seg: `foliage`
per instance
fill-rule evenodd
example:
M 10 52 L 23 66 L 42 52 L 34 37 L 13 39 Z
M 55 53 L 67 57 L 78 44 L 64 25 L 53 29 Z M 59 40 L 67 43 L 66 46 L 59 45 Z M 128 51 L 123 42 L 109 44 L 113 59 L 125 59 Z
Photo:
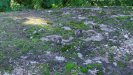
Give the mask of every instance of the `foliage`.
M 21 5 L 23 5 L 27 7 L 27 6 L 30 7 L 32 6 L 32 1 L 34 0 L 14 0 L 14 2 L 16 2 L 20 4 Z M 36 0 L 39 1 L 41 0 Z
M 67 23 L 67 26 L 69 26 L 74 29 L 81 29 L 82 30 L 83 29 L 87 29 L 85 30 L 90 29 L 90 26 L 86 26 L 83 22 L 77 22 L 71 21 Z
M 20 4 L 21 5 L 17 7 L 24 6 L 30 8 L 40 9 L 41 7 L 41 9 L 44 8 L 56 8 L 70 6 L 68 7 L 75 6 L 133 6 L 133 1 L 129 0 L 110 0 L 112 1 L 102 0 L 103 1 L 99 0 L 1 0 L 0 3 L 0 11 L 5 11 L 9 10 L 11 2 Z
M 87 69 L 91 69 L 91 70 L 95 69 L 99 70 L 97 73 L 97 75 L 103 75 L 102 69 L 102 65 L 98 63 L 92 63 L 94 64 L 89 64 L 87 65 Z
M 67 63 L 66 63 L 65 67 L 65 71 L 64 75 L 78 75 L 78 65 L 74 63 L 70 62 L 69 62 Z
M 88 71 L 89 70 L 85 67 L 80 67 L 80 71 L 83 73 L 87 73 Z
M 61 49 L 62 52 L 64 52 L 68 50 L 73 49 L 73 45 L 64 45 Z
M 67 70 L 73 70 L 71 69 L 75 68 L 76 64 L 72 63 L 71 64 L 70 62 L 66 64 L 65 67 Z
M 40 64 L 39 67 L 42 73 L 42 75 L 50 75 L 50 72 L 48 64 Z
M 10 8 L 10 4 L 11 0 L 0 0 L 0 12 L 3 11 L 8 11 Z
M 33 8 L 38 9 L 43 7 L 41 6 L 43 2 L 43 0 L 38 0 L 40 1 L 36 0 L 34 0 L 32 1 L 33 7 Z
M 124 62 L 120 61 L 117 62 L 117 63 L 119 67 L 123 68 L 127 66 L 126 65 Z
M 55 8 L 63 6 L 62 5 L 62 1 L 64 0 L 43 0 L 43 3 L 42 7 L 45 8 Z

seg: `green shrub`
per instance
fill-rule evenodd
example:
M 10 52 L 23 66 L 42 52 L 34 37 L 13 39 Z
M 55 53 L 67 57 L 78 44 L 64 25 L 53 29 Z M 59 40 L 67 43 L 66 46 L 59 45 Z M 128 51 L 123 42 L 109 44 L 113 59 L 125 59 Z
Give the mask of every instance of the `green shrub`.
M 48 65 L 49 64 L 40 64 L 39 66 L 40 72 L 41 70 L 42 75 L 50 75 L 50 69 Z
M 99 0 L 93 0 L 95 1 L 91 0 L 0 0 L 0 11 L 5 11 L 9 10 L 11 6 L 10 5 L 12 1 L 12 4 L 17 2 L 18 3 L 23 6 L 30 8 L 40 9 L 41 8 L 58 8 L 68 6 L 72 7 L 71 6 L 75 7 L 76 5 L 76 7 L 79 6 L 119 6 L 117 5 L 122 6 L 133 6 L 133 1 L 129 0 L 112 0 L 114 1 L 110 0 L 112 1 L 101 0 L 103 1 Z
M 62 0 L 43 0 L 43 4 L 42 7 L 45 8 L 55 8 L 63 6 L 62 5 Z
M 120 6 L 132 6 L 133 5 L 133 1 L 129 0 L 112 0 L 114 1 L 110 0 L 112 1 L 102 0 L 103 1 L 99 0 L 13 0 L 16 2 L 22 5 L 34 8 L 36 9 L 41 8 L 57 8 L 61 7 L 65 6 L 63 7 L 68 6 L 111 6 L 116 5 L 114 6 L 118 5 L 117 6 L 119 5 Z
M 85 67 L 80 67 L 80 71 L 83 73 L 87 73 L 88 71 L 89 70 Z
M 66 5 L 71 6 L 84 6 L 86 4 L 87 0 L 70 0 L 70 2 Z
M 33 0 L 32 2 L 33 8 L 37 9 L 42 8 L 42 6 L 43 0 L 38 0 L 40 1 L 36 0 Z
M 14 2 L 16 2 L 20 4 L 20 5 L 24 5 L 26 7 L 33 7 L 32 2 L 34 0 L 14 0 Z M 40 0 L 36 0 L 38 1 Z
M 76 67 L 76 64 L 70 62 L 65 65 L 66 70 L 71 70 Z
M 0 12 L 3 11 L 8 11 L 10 8 L 10 4 L 11 0 L 0 0 Z

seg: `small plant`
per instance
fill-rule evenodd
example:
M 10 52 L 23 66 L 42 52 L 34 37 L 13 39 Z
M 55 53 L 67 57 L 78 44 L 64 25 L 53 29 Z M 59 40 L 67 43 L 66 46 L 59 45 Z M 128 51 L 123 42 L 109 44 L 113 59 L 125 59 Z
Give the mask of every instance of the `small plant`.
M 0 73 L 1 75 L 3 71 L 4 74 L 4 72 L 9 73 L 11 73 L 13 69 L 13 67 L 7 63 L 6 62 L 8 61 L 5 61 L 3 65 L 0 65 Z
M 39 66 L 40 70 L 42 73 L 42 75 L 51 75 L 50 72 L 48 64 L 40 64 Z
M 111 53 L 108 58 L 110 62 L 113 62 L 114 60 L 114 54 Z
M 64 75 L 77 75 L 79 71 L 79 68 L 78 67 L 75 63 L 69 62 L 67 63 L 66 63 L 65 67 L 65 71 Z
M 123 29 L 126 29 L 132 32 L 133 32 L 132 29 L 133 31 L 133 22 L 124 22 L 124 25 L 120 27 Z
M 88 71 L 87 67 L 80 67 L 80 71 L 83 73 L 87 73 Z
M 27 30 L 26 31 L 28 35 L 26 36 L 31 39 L 36 38 L 40 38 L 42 33 L 43 32 L 39 30 L 43 29 L 42 30 L 44 29 L 40 27 L 35 27 L 37 26 L 33 27 L 32 27 Z
M 4 55 L 2 51 L 0 51 L 0 62 L 4 57 Z
M 66 70 L 71 70 L 75 68 L 76 66 L 76 64 L 70 62 L 66 64 L 65 67 Z
M 119 30 L 115 30 L 117 31 L 113 32 L 113 35 L 118 36 L 121 34 Z
M 61 49 L 62 52 L 64 52 L 73 48 L 73 45 L 64 45 Z
M 121 61 L 118 61 L 117 63 L 119 67 L 123 68 L 126 67 L 126 64 Z
M 119 20 L 124 21 L 130 18 L 129 16 L 121 16 L 116 18 Z
M 87 65 L 87 69 L 93 70 L 94 69 L 100 70 L 97 72 L 97 75 L 103 75 L 102 69 L 102 65 L 97 63 L 93 63 L 95 64 L 89 64 Z

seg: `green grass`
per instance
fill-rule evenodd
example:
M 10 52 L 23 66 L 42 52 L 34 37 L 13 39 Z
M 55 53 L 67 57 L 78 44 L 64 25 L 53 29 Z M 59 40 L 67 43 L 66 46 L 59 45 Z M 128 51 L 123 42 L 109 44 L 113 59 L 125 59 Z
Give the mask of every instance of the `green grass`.
M 64 45 L 61 49 L 62 53 L 63 52 L 67 51 L 73 48 L 73 45 Z
M 0 52 L 0 60 L 3 60 L 5 56 L 3 52 L 1 50 Z
M 96 69 L 100 71 L 97 72 L 97 75 L 103 75 L 102 69 L 102 65 L 97 63 L 93 63 L 95 64 L 89 64 L 87 65 L 87 69 L 91 69 L 92 70 L 96 68 Z
M 97 63 L 89 64 L 85 66 L 80 66 L 72 62 L 69 62 L 65 63 L 64 67 L 62 68 L 64 68 L 62 72 L 61 73 L 57 71 L 54 72 L 55 75 L 61 75 L 59 74 L 68 75 L 78 75 L 79 72 L 80 74 L 80 72 L 85 74 L 89 72 L 88 70 L 92 70 L 96 69 L 99 70 L 97 74 L 98 75 L 102 75 L 103 74 L 102 71 L 102 65 Z M 40 70 L 42 75 L 50 75 L 51 71 L 49 70 L 53 67 L 50 67 L 50 64 L 53 64 L 51 63 L 50 62 L 48 66 L 48 64 L 42 64 L 38 65 L 38 67 Z
M 89 70 L 85 67 L 80 67 L 80 71 L 83 73 L 87 73 L 88 71 Z
M 90 29 L 90 28 L 89 24 L 87 27 L 83 22 L 77 22 L 71 21 L 67 23 L 67 26 L 69 26 L 73 29 L 77 29 L 86 30 Z
M 39 67 L 40 70 L 42 75 L 52 75 L 50 73 L 50 69 L 48 65 L 49 64 L 40 64 Z
M 71 62 L 67 63 L 66 62 L 65 68 L 66 70 L 70 70 L 74 69 L 77 65 L 73 63 L 69 63 Z
M 133 22 L 124 22 L 126 23 L 122 26 L 121 27 L 121 28 L 131 31 L 129 32 L 133 32 L 132 29 L 133 31 Z
M 131 18 L 129 17 L 131 16 L 120 16 L 115 18 L 121 21 L 125 21 Z
M 126 64 L 124 62 L 120 61 L 117 62 L 117 63 L 119 67 L 124 68 L 126 67 Z

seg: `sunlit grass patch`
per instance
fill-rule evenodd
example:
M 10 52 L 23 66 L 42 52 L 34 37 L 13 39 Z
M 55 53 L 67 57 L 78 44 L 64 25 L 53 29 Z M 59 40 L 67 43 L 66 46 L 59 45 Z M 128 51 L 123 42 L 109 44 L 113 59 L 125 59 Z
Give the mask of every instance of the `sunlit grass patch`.
M 35 17 L 27 17 L 27 20 L 22 24 L 31 25 L 48 25 L 49 23 L 53 23 L 51 22 L 50 22 L 44 19 Z

